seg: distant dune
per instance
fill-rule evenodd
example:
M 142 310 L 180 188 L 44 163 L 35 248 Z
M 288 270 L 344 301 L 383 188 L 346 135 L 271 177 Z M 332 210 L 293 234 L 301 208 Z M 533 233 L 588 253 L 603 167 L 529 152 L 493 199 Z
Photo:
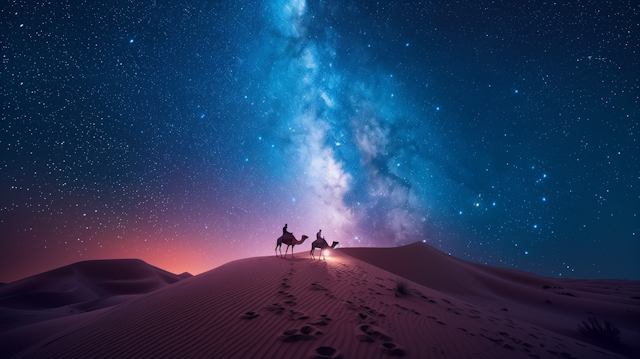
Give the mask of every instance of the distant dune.
M 545 278 L 522 272 L 474 264 L 449 256 L 423 243 L 395 248 L 348 248 L 331 251 L 325 261 L 313 260 L 301 252 L 296 258 L 258 257 L 235 261 L 193 277 L 187 274 L 175 275 L 135 260 L 80 262 L 0 287 L 2 357 L 39 358 L 147 357 L 152 358 L 387 358 L 398 356 L 411 358 L 638 358 L 640 338 L 640 299 L 640 282 L 616 280 L 578 280 Z M 607 347 L 580 336 L 576 327 L 589 316 L 614 323 L 622 331 L 622 344 Z M 397 288 L 404 283 L 409 284 L 405 291 Z
M 15 350 L 40 339 L 45 339 L 50 333 L 74 324 L 86 316 L 80 314 L 114 306 L 125 302 L 142 294 L 148 293 L 191 276 L 188 272 L 176 275 L 153 266 L 137 259 L 118 259 L 116 260 L 97 260 L 80 262 L 0 286 L 0 340 L 3 344 L 0 349 L 0 354 L 11 353 Z M 28 324 L 47 322 L 42 325 L 30 325 Z

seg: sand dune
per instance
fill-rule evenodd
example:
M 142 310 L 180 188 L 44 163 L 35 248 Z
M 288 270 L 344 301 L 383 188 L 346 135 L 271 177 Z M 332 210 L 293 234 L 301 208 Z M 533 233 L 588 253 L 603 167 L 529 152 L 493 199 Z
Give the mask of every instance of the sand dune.
M 571 320 L 569 324 L 560 323 L 560 327 L 577 327 L 572 314 L 563 315 L 564 310 L 572 307 L 571 301 L 579 301 L 577 307 L 593 305 L 592 309 L 613 314 L 628 310 L 637 317 L 639 306 L 634 302 L 626 303 L 627 297 L 638 296 L 638 282 L 553 280 L 518 272 L 475 265 L 444 255 L 423 243 L 405 247 L 382 249 L 378 252 L 360 248 L 333 251 L 325 261 L 297 258 L 258 257 L 235 261 L 201 274 L 135 297 L 119 305 L 88 313 L 75 324 L 27 348 L 15 357 L 21 358 L 126 357 L 278 358 L 386 358 L 397 356 L 416 358 L 619 358 L 626 356 L 559 333 L 552 327 L 532 323 L 523 312 L 536 308 L 536 313 L 554 321 Z M 397 295 L 394 289 L 403 276 L 409 280 L 410 291 L 405 295 Z M 606 295 L 613 284 L 625 286 L 627 292 L 621 296 Z M 624 340 L 632 340 L 637 331 L 626 328 L 622 322 Z M 555 290 L 571 291 L 577 298 L 551 292 Z M 51 322 L 32 324 L 34 330 Z M 583 311 L 579 316 L 582 321 L 588 316 Z M 413 257 L 421 259 L 420 263 L 411 263 Z M 616 298 L 609 303 L 600 297 Z M 551 304 L 543 302 L 546 297 L 553 299 Z M 507 312 L 496 308 L 505 305 Z
M 149 265 L 143 261 L 135 259 L 120 259 L 118 260 L 99 260 L 79 262 L 18 281 L 0 287 L 0 307 L 16 309 L 37 309 L 54 308 L 110 296 L 140 294 L 150 292 L 183 279 L 182 277 Z
M 155 267 L 136 259 L 120 259 L 116 260 L 97 260 L 80 262 L 7 284 L 0 286 L 0 340 L 3 344 L 0 349 L 0 355 L 7 356 L 24 347 L 70 326 L 76 325 L 80 318 L 66 318 L 74 317 L 78 314 L 114 306 L 125 302 L 141 294 L 148 293 L 188 277 L 188 273 L 176 275 Z M 43 326 L 37 324 L 47 321 Z
M 622 343 L 630 348 L 626 353 L 640 353 L 640 301 L 638 297 L 640 290 L 640 282 L 624 280 L 584 280 L 547 278 L 524 272 L 472 263 L 450 256 L 425 244 L 419 242 L 407 246 L 392 248 L 344 248 L 343 252 L 430 288 L 437 288 L 442 292 L 490 310 L 501 312 L 511 318 L 522 320 L 527 322 L 579 340 L 586 340 L 575 328 L 589 317 L 595 317 L 599 320 L 612 322 L 622 330 Z M 392 264 L 399 261 L 404 264 L 398 266 Z M 453 278 L 457 284 L 448 284 Z

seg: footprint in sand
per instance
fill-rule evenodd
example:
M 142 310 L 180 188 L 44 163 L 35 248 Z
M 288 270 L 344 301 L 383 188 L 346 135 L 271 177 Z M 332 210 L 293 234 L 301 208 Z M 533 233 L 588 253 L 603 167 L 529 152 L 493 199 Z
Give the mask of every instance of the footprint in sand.
M 303 312 L 296 311 L 290 310 L 291 311 L 287 314 L 287 318 L 292 320 L 305 319 L 309 319 L 310 317 L 310 316 Z
M 284 302 L 284 304 L 289 306 L 293 306 L 297 305 L 297 302 L 293 300 L 288 300 Z
M 351 301 L 347 300 L 346 302 L 345 300 L 345 306 L 350 310 L 356 310 L 358 309 L 355 304 Z
M 479 335 L 497 344 L 500 344 L 505 341 L 504 340 L 500 338 L 494 338 L 487 336 L 483 334 L 481 334 Z
M 392 337 L 391 337 L 385 332 L 381 329 L 372 325 L 366 324 L 359 325 L 355 328 L 356 338 L 363 342 L 373 342 L 379 340 L 386 342 L 392 341 Z
M 284 342 L 295 342 L 303 340 L 312 340 L 321 337 L 324 333 L 316 328 L 310 325 L 306 325 L 300 328 L 288 330 L 282 333 L 277 339 Z
M 326 346 L 321 346 L 313 350 L 308 358 L 311 359 L 342 359 L 344 358 L 342 354 L 339 350 L 332 347 Z
M 327 291 L 328 289 L 317 283 L 311 283 L 311 290 Z
M 405 355 L 409 352 L 403 347 L 395 343 L 391 342 L 385 342 L 379 346 L 379 349 L 383 352 L 391 356 L 398 356 L 400 357 Z
M 379 324 L 378 323 L 378 321 L 368 314 L 362 313 L 355 313 L 354 315 L 357 322 L 361 323 L 365 323 L 375 325 Z
M 312 319 L 308 322 L 308 324 L 318 326 L 324 326 L 329 324 L 329 323 L 333 320 L 326 315 L 327 314 L 324 314 L 317 316 Z
M 432 316 L 426 316 L 429 318 L 436 321 L 436 323 L 438 323 L 442 325 L 446 325 L 447 324 L 441 321 L 437 320 L 437 318 Z
M 264 309 L 271 312 L 276 312 L 277 314 L 281 314 L 285 309 L 283 306 L 278 303 L 274 303 L 274 304 L 269 305 L 262 308 Z
M 294 295 L 289 293 L 290 292 L 282 291 L 278 291 L 278 294 L 283 296 L 284 297 L 288 299 L 286 300 L 295 300 L 297 299 Z
M 359 307 L 364 310 L 370 314 L 374 316 L 382 317 L 386 317 L 387 316 L 383 314 L 378 312 L 378 311 L 368 306 L 366 306 L 360 305 Z
M 250 311 L 240 315 L 241 319 L 252 319 L 258 317 L 259 315 L 258 313 L 251 311 Z

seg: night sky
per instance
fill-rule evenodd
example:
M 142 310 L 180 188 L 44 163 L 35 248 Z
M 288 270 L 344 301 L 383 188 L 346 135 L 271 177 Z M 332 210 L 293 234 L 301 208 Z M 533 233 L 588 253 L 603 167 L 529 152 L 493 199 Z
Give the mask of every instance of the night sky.
M 139 258 L 168 271 L 200 273 L 235 259 L 274 254 L 273 249 L 285 223 L 298 238 L 322 230 L 328 242 L 339 241 L 342 247 L 396 246 L 421 241 L 465 260 L 555 277 L 640 279 L 639 81 L 639 4 L 634 1 L 409 1 L 289 0 L 239 1 L 6 1 L 1 8 L 0 37 L 2 48 L 2 128 L 0 140 L 0 281 L 8 282 L 85 259 Z M 311 239 L 294 251 L 308 258 Z

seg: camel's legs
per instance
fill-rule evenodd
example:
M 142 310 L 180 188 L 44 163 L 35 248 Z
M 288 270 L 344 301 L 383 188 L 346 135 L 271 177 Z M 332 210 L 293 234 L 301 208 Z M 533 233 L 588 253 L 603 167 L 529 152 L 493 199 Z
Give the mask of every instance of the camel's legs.
M 280 257 L 283 257 L 282 254 L 281 250 L 282 244 L 281 242 L 277 247 L 280 254 Z
M 311 254 L 312 259 L 315 259 L 314 255 L 313 251 L 314 253 L 314 248 L 313 246 L 310 252 L 310 256 Z

